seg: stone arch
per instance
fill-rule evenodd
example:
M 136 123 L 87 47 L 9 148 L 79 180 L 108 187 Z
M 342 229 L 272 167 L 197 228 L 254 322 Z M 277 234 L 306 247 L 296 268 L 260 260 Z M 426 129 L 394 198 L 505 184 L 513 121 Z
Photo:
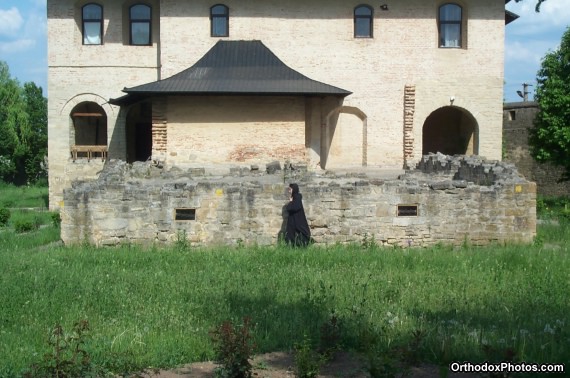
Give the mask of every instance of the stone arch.
M 422 130 L 422 155 L 439 152 L 450 155 L 462 154 L 467 155 L 476 155 L 479 151 L 479 128 L 476 118 L 467 110 L 457 106 L 445 106 L 437 109 L 430 114 L 424 122 Z
M 325 137 L 326 153 L 326 157 L 321 156 L 321 166 L 328 169 L 335 168 L 340 168 L 359 167 L 367 165 L 367 118 L 366 114 L 356 107 L 346 106 L 341 106 L 332 110 L 326 117 L 326 128 L 327 132 Z
M 108 116 L 115 116 L 115 112 L 113 107 L 109 104 L 107 99 L 103 97 L 93 93 L 82 93 L 84 94 L 79 94 L 71 98 L 65 103 L 61 109 L 59 114 L 64 116 L 69 115 L 74 107 L 79 104 L 85 102 L 92 102 L 97 104 L 103 108 Z

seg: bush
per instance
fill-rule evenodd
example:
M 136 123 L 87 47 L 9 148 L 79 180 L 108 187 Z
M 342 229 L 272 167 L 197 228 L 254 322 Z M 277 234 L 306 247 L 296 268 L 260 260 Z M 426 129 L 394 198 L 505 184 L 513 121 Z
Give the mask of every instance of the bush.
M 29 232 L 35 230 L 39 228 L 39 226 L 35 221 L 25 220 L 18 220 L 14 222 L 14 228 L 16 233 L 22 233 Z
M 59 212 L 55 213 L 52 213 L 51 217 L 53 226 L 56 228 L 60 227 L 61 223 L 61 217 Z
M 294 357 L 295 355 L 295 376 L 299 378 L 314 378 L 318 376 L 322 365 L 326 360 L 325 356 L 318 353 L 313 349 L 310 338 L 305 334 L 302 342 L 295 344 L 294 348 L 295 350 Z
M 248 378 L 252 377 L 252 366 L 248 360 L 253 356 L 255 348 L 253 341 L 253 336 L 251 333 L 251 319 L 247 317 L 243 319 L 243 325 L 235 325 L 230 321 L 224 322 L 211 332 L 211 337 L 214 344 L 214 348 L 216 355 L 216 362 L 223 365 L 216 369 L 216 376 L 222 378 Z
M 9 209 L 5 208 L 0 208 L 0 226 L 6 226 L 11 216 L 11 213 Z
M 91 361 L 90 357 L 84 346 L 86 342 L 89 329 L 89 325 L 87 320 L 82 320 L 75 323 L 71 334 L 67 334 L 59 324 L 54 327 L 50 334 L 48 342 L 50 348 L 50 352 L 46 353 L 41 362 L 33 364 L 30 368 L 24 375 L 25 378 L 48 377 L 95 377 L 99 375 Z

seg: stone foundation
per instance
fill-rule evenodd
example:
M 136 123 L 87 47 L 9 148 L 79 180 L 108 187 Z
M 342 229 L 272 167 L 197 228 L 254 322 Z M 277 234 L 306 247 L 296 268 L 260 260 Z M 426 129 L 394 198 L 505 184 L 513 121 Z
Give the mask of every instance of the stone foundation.
M 62 239 L 67 244 L 87 242 L 99 245 L 170 243 L 185 235 L 193 245 L 230 244 L 276 244 L 286 224 L 286 188 L 289 182 L 299 182 L 308 219 L 315 243 L 358 242 L 374 239 L 379 245 L 428 246 L 438 243 L 457 244 L 467 242 L 477 245 L 508 242 L 531 243 L 536 233 L 536 185 L 520 176 L 513 165 L 473 157 L 423 156 L 416 169 L 394 178 L 383 178 L 382 173 L 369 170 L 340 174 L 327 171 L 307 172 L 306 167 L 298 166 L 270 164 L 265 167 L 238 167 L 214 174 L 203 168 L 160 168 L 148 163 L 136 163 L 132 166 L 121 161 L 109 161 L 97 180 L 77 183 L 64 192 L 64 206 L 62 210 Z M 177 208 L 181 219 L 193 214 L 194 220 L 177 220 Z

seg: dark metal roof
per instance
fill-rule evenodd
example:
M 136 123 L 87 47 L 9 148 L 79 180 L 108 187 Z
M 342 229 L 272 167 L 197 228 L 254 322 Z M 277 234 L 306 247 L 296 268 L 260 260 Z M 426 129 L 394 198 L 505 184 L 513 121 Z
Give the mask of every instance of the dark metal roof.
M 520 16 L 508 10 L 505 10 L 505 25 L 507 25 L 520 17 Z
M 129 102 L 135 98 L 139 99 L 151 95 L 277 95 L 349 96 L 351 92 L 311 79 L 288 67 L 260 41 L 218 41 L 198 62 L 191 67 L 166 79 L 153 82 L 130 88 L 122 89 L 128 95 L 109 101 L 115 104 L 121 104 Z

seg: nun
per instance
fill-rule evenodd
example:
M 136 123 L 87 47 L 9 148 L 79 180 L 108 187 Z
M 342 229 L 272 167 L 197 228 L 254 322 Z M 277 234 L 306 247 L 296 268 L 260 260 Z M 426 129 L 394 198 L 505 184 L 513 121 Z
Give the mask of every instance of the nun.
M 305 214 L 302 202 L 302 196 L 299 190 L 299 186 L 292 182 L 289 186 L 288 190 L 290 198 L 286 208 L 288 215 L 285 239 L 288 245 L 296 247 L 307 246 L 311 240 L 311 236 L 309 226 Z

